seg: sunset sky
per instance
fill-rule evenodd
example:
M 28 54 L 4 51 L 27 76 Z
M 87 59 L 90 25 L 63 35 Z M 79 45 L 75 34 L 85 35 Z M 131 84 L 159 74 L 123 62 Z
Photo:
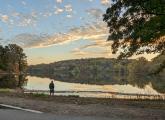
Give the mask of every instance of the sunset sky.
M 107 7 L 111 5 L 111 0 L 0 0 L 0 44 L 5 45 L 11 43 L 15 43 L 23 47 L 28 58 L 28 64 L 48 63 L 62 60 L 80 58 L 103 57 L 111 58 L 117 55 L 112 55 L 110 47 L 111 43 L 106 41 L 108 34 L 108 29 L 105 24 L 102 20 L 102 16 L 105 12 Z M 150 59 L 155 55 L 144 55 Z

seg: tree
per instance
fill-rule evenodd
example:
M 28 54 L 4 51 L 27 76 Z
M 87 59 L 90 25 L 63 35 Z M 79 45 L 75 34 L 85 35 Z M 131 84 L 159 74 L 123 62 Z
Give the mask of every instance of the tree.
M 0 46 L 0 69 L 3 69 L 4 71 L 5 67 L 4 60 L 5 54 L 5 50 L 3 46 L 1 44 Z
M 26 71 L 27 63 L 27 59 L 25 58 L 27 58 L 25 54 L 24 52 L 23 54 L 23 49 L 17 45 L 15 44 L 9 44 L 8 46 L 10 50 L 12 56 L 13 62 L 14 65 L 17 66 L 18 66 L 18 71 L 21 72 L 25 72 Z
M 161 73 L 165 75 L 164 72 L 165 74 L 165 51 L 163 52 L 161 52 L 163 53 L 154 58 L 150 64 L 150 69 L 149 69 L 151 74 L 157 74 L 163 72 Z
M 147 61 L 148 60 L 143 57 L 141 57 L 136 60 L 133 60 L 128 66 L 129 73 L 132 73 L 134 76 L 135 74 L 146 75 L 150 73 L 148 71 L 149 67 L 149 63 L 151 62 Z
M 22 48 L 15 44 L 8 44 L 10 45 L 3 47 L 4 46 L 0 46 L 0 69 L 5 70 L 7 72 L 20 73 L 24 73 L 26 71 L 27 65 L 27 61 L 25 53 L 24 53 Z
M 163 52 L 165 49 L 165 0 L 112 0 L 113 2 L 112 6 L 107 9 L 105 14 L 103 15 L 103 19 L 107 24 L 108 28 L 109 26 L 109 30 L 110 36 L 109 34 L 108 40 L 112 40 L 113 42 L 112 46 L 112 50 L 114 54 L 118 52 L 120 53 L 119 58 L 126 58 L 132 56 L 136 54 L 141 54 L 145 52 L 148 53 Z

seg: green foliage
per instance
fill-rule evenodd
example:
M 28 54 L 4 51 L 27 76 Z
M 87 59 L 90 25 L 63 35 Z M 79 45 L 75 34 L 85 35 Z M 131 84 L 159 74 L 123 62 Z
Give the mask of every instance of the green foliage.
M 48 97 L 49 95 L 42 93 L 32 93 L 31 95 L 35 97 Z
M 164 72 L 165 72 L 165 51 L 163 52 L 161 52 L 163 53 L 157 56 L 157 57 L 152 60 L 150 68 L 150 73 L 155 74 L 160 74 Z M 165 73 L 164 76 L 165 78 Z
M 9 44 L 9 45 L 4 47 L 0 45 L 0 69 L 1 69 L 8 72 L 19 73 L 24 73 L 26 71 L 27 63 L 26 56 L 24 52 L 23 54 L 23 49 L 15 44 Z
M 128 66 L 129 73 L 133 73 L 134 76 L 134 73 L 139 73 L 140 71 L 141 75 L 146 75 L 161 76 L 159 77 L 164 78 L 165 76 L 165 54 L 163 51 L 163 53 L 159 55 L 151 61 L 147 61 L 146 59 L 142 57 L 137 60 L 132 61 Z
M 41 75 L 56 79 L 62 80 L 66 82 L 72 82 L 89 83 L 93 84 L 97 83 L 104 84 L 108 83 L 107 84 L 111 81 L 113 81 L 113 77 L 116 76 L 122 75 L 122 73 L 126 74 L 128 73 L 126 68 L 125 67 L 130 62 L 133 60 L 124 60 L 120 61 L 125 63 L 126 64 L 117 65 L 121 63 L 119 62 L 115 62 L 119 60 L 115 59 L 97 58 L 92 58 L 90 59 L 81 59 L 62 61 L 57 62 L 49 64 L 42 64 L 29 66 L 28 69 L 29 74 L 35 75 L 38 74 L 39 76 Z M 49 71 L 53 71 L 52 74 L 49 74 L 48 70 Z M 118 66 L 116 69 L 115 66 Z M 50 66 L 49 68 L 47 67 Z
M 81 59 L 71 60 L 61 61 L 49 64 L 42 64 L 29 66 L 29 67 L 28 71 L 30 75 L 32 75 L 40 77 L 47 77 L 51 79 L 58 80 L 65 82 L 78 83 L 86 84 L 111 85 L 117 85 L 115 84 L 124 85 L 129 84 L 137 87 L 144 88 L 148 85 L 152 85 L 158 92 L 164 93 L 165 91 L 165 79 L 164 81 L 165 75 L 165 69 L 162 69 L 159 74 L 153 75 L 149 74 L 154 72 L 156 70 L 152 68 L 158 68 L 160 67 L 154 67 L 161 64 L 164 59 L 164 55 L 162 54 L 155 58 L 151 61 L 148 61 L 144 58 L 143 57 L 136 60 L 134 59 L 124 59 L 120 60 L 116 59 L 102 58 Z M 53 71 L 52 74 L 49 74 L 49 71 Z
M 149 73 L 149 71 L 148 71 L 150 68 L 150 62 L 145 59 L 144 57 L 141 57 L 137 60 L 135 60 L 131 62 L 128 66 L 128 69 L 130 73 L 140 73 L 145 75 Z
M 80 71 L 78 67 L 75 66 L 70 72 L 73 76 L 77 76 L 77 78 L 80 74 Z
M 0 92 L 14 92 L 14 89 L 4 88 L 0 88 Z
M 109 28 L 109 32 L 110 34 L 108 40 L 112 40 L 113 42 L 112 47 L 113 53 L 117 53 L 121 49 L 120 53 L 119 58 L 122 58 L 129 57 L 135 54 L 141 54 L 145 52 L 149 53 L 156 52 L 161 52 L 165 50 L 165 19 L 165 1 L 163 0 L 111 0 L 113 1 L 113 5 L 107 9 L 106 14 L 104 14 L 104 19 L 103 19 L 107 24 Z
M 21 88 L 25 85 L 27 84 L 27 80 L 25 75 L 17 75 L 10 74 L 6 75 L 0 75 L 0 92 L 2 88 L 7 89 L 5 88 L 13 89 L 17 88 Z

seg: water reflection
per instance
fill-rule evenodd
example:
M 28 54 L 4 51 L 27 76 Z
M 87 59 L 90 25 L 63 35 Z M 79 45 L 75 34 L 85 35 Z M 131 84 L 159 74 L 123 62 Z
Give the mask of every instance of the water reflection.
M 24 75 L 17 75 L 9 74 L 7 75 L 0 75 L 0 88 L 9 88 L 13 89 L 18 87 L 22 88 L 20 87 L 26 86 L 27 82 L 26 76 Z
M 152 85 L 150 84 L 147 85 L 142 88 L 137 87 L 130 84 L 124 85 L 115 84 L 111 85 L 94 85 L 86 84 L 74 83 L 62 82 L 58 80 L 55 80 L 55 90 L 58 91 L 94 91 L 111 92 L 127 93 L 150 94 L 159 94 L 159 92 L 158 92 L 152 88 Z M 27 86 L 25 86 L 25 89 L 34 90 L 47 90 L 49 89 L 48 86 L 51 80 L 52 79 L 47 78 L 43 78 L 31 76 L 27 76 L 28 80 Z
M 129 85 L 135 88 L 141 89 L 145 89 L 148 86 L 159 93 L 165 93 L 165 79 L 161 77 L 157 76 L 158 77 L 152 76 L 146 76 L 135 74 L 122 75 L 122 76 L 117 74 L 101 75 L 97 75 L 97 77 L 93 75 L 93 76 L 94 77 L 85 75 L 80 77 L 75 76 L 71 76 L 67 75 L 59 76 L 52 74 L 47 75 L 45 74 L 35 74 L 34 76 L 40 77 L 44 79 L 47 78 L 62 81 L 60 82 L 75 83 L 87 84 L 94 85 L 99 85 L 104 86 L 108 85 L 119 86 L 123 86 L 121 91 L 124 91 L 129 92 L 130 90 L 131 89 L 129 86 Z M 119 89 L 121 89 L 121 87 L 116 88 Z M 129 90 L 126 89 L 129 88 L 130 88 Z M 137 90 L 136 90 L 136 91 L 140 92 Z M 150 92 L 153 93 L 153 91 Z M 79 87 L 81 88 L 80 85 Z M 84 87 L 83 89 L 85 89 Z
M 112 80 L 106 80 L 106 84 L 98 84 L 100 83 L 104 83 L 104 80 L 97 80 L 91 84 L 90 80 L 87 80 L 90 82 L 79 82 L 81 83 L 75 82 L 70 82 L 68 79 L 68 83 L 66 80 L 58 80 L 54 78 L 55 82 L 55 87 L 56 95 L 78 95 L 82 97 L 114 97 L 114 95 L 110 93 L 104 93 L 107 92 L 111 92 L 129 94 L 133 94 L 134 98 L 136 94 L 155 95 L 165 95 L 164 93 L 165 89 L 165 84 L 163 79 L 152 78 L 148 77 L 142 77 L 146 79 L 145 80 L 139 77 L 133 78 L 131 76 L 131 80 L 128 76 L 126 80 L 126 78 L 123 78 L 115 76 L 116 78 Z M 18 75 L 1 75 L 0 78 L 0 88 L 13 88 L 21 87 L 25 89 L 26 90 L 49 90 L 49 84 L 51 80 L 52 76 L 48 78 L 46 77 L 26 76 L 22 75 L 16 76 Z M 124 96 L 120 94 L 118 97 L 119 98 Z M 58 91 L 64 91 L 63 93 L 59 93 Z M 80 92 L 76 92 L 72 93 L 72 91 L 78 91 Z M 67 91 L 69 92 L 64 92 Z

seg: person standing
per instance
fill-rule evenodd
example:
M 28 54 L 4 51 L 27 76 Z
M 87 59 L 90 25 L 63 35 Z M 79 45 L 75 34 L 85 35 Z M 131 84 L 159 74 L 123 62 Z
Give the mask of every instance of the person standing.
M 52 80 L 49 85 L 50 93 L 50 95 L 54 95 L 54 84 Z

